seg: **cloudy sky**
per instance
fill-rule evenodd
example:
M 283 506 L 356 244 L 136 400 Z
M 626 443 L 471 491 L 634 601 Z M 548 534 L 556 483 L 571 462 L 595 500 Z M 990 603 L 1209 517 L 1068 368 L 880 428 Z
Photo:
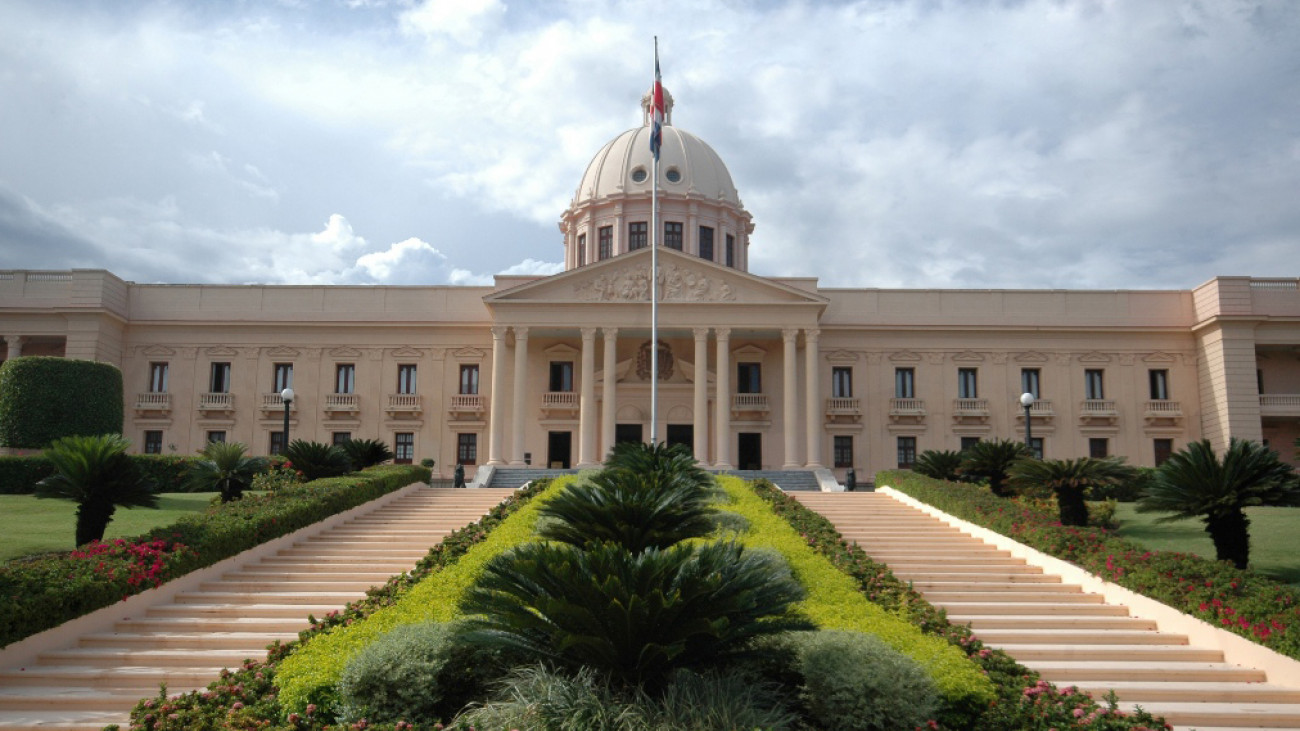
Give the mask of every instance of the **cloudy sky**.
M 750 268 L 757 274 L 817 276 L 824 286 L 1187 288 L 1218 274 L 1300 276 L 1300 8 L 1294 0 L 1104 0 L 786 2 L 782 0 L 664 0 L 657 2 L 477 0 L 304 0 L 180 1 L 5 0 L 0 6 L 0 268 L 106 268 L 134 282 L 485 284 L 498 272 L 552 273 L 563 257 L 557 222 L 590 158 L 607 140 L 640 123 L 639 99 L 653 78 L 652 36 L 659 35 L 664 81 L 675 97 L 674 123 L 704 138 L 724 157 L 756 224 Z

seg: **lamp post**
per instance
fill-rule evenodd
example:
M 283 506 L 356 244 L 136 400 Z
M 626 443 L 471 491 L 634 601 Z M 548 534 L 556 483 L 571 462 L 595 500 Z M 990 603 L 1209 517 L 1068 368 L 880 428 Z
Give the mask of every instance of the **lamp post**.
M 1021 395 L 1019 400 L 1024 409 L 1025 415 L 1025 445 L 1032 455 L 1033 455 L 1031 407 L 1035 403 L 1036 399 L 1032 393 L 1026 392 Z
M 289 441 L 289 431 L 290 409 L 292 403 L 295 395 L 291 388 L 286 388 L 281 391 L 280 395 L 283 401 L 284 407 L 282 454 L 287 452 Z

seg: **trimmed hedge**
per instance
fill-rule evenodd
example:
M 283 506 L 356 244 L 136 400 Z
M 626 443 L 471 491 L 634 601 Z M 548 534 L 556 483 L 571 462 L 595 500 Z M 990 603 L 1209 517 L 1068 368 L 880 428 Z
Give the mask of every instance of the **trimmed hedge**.
M 32 356 L 12 359 L 0 364 L 0 446 L 15 448 L 43 448 L 59 437 L 75 435 L 117 434 L 122 432 L 124 420 L 123 378 L 120 370 L 111 364 L 55 357 Z
M 382 466 L 343 477 L 325 479 L 213 507 L 135 538 L 95 544 L 66 554 L 27 562 L 12 562 L 0 568 L 0 605 L 6 608 L 0 616 L 0 645 L 5 645 L 85 614 L 324 519 L 411 484 L 428 480 L 430 471 L 420 466 Z
M 1300 659 L 1300 591 L 1247 570 L 1237 570 L 1230 564 L 1181 553 L 1151 551 L 1102 527 L 1077 528 L 1061 526 L 1059 522 L 1013 500 L 996 497 L 979 487 L 935 480 L 906 471 L 885 471 L 877 474 L 876 484 L 891 487 L 953 515 L 995 531 L 1052 556 L 1074 563 L 1095 575 L 1249 639 L 1295 659 Z
M 0 494 L 32 494 L 36 483 L 52 474 L 54 470 L 53 465 L 43 455 L 31 456 L 0 456 Z
M 154 481 L 156 493 L 187 492 L 186 484 L 187 474 L 190 466 L 198 457 L 167 455 L 127 455 L 141 474 Z M 42 455 L 25 456 L 0 456 L 0 494 L 32 494 L 36 483 L 54 473 L 53 465 Z

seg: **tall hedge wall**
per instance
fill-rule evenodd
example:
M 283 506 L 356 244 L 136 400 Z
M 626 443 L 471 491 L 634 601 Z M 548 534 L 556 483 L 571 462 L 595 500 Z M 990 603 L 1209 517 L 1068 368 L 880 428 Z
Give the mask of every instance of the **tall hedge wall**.
M 0 446 L 15 448 L 43 448 L 56 439 L 71 435 L 92 435 L 122 432 L 124 419 L 123 380 L 120 370 L 110 364 L 54 357 L 31 356 L 12 359 L 0 364 Z

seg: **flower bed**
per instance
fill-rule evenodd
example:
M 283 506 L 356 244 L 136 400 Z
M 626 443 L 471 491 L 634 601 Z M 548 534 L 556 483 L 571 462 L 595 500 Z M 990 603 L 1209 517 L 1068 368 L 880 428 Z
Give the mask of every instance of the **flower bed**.
M 0 606 L 6 607 L 0 618 L 0 645 L 8 644 L 90 612 L 319 521 L 428 477 L 427 468 L 386 465 L 348 476 L 319 480 L 261 496 L 215 506 L 135 538 L 92 544 L 69 553 L 27 562 L 17 561 L 0 568 Z
M 1149 551 L 1107 529 L 1066 527 L 1035 510 L 1022 507 L 1012 500 L 996 497 L 978 486 L 939 481 L 904 471 L 888 471 L 877 474 L 876 485 L 887 485 L 957 517 L 998 532 L 1045 553 L 1073 563 L 1098 576 L 1252 640 L 1289 657 L 1300 658 L 1300 592 L 1251 572 L 1236 569 L 1229 564 L 1182 553 Z

